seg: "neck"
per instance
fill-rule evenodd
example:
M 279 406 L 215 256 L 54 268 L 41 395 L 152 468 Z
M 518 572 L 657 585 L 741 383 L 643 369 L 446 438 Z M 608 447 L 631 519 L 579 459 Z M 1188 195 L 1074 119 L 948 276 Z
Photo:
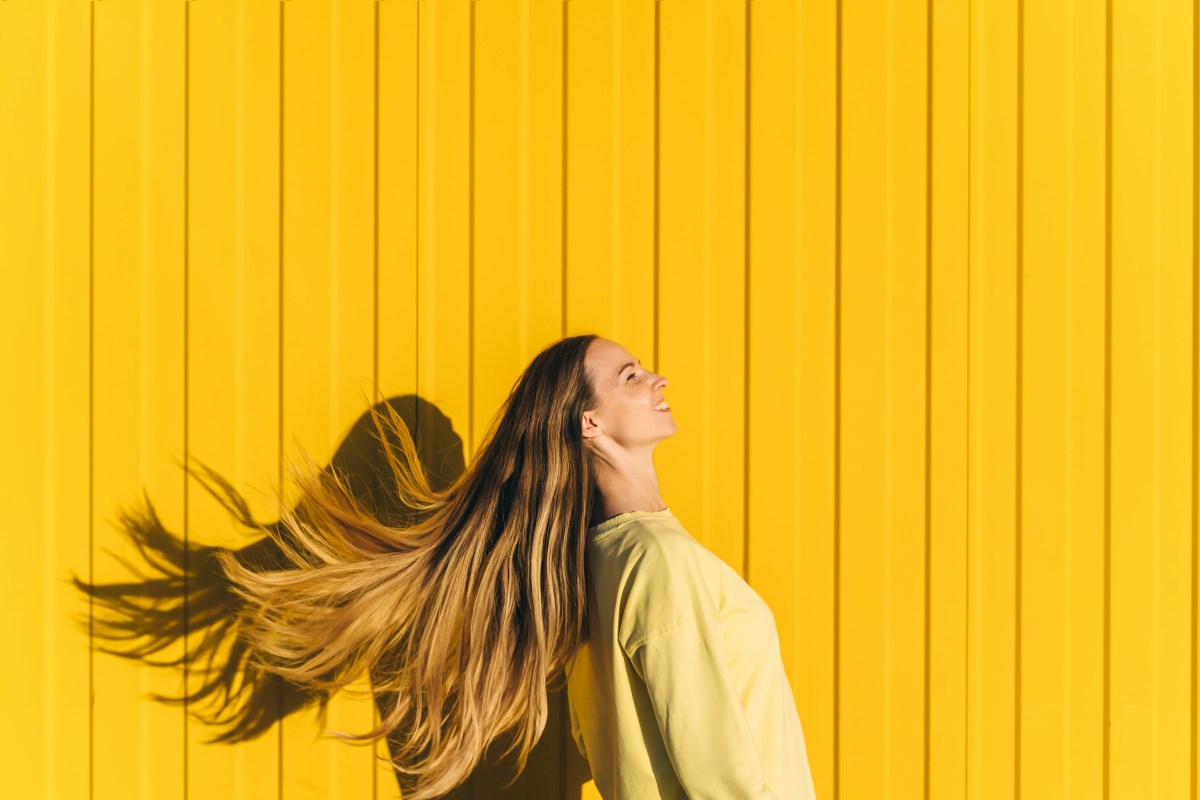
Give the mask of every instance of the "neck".
M 638 451 L 605 452 L 605 459 L 594 459 L 596 490 L 593 500 L 590 526 L 623 513 L 634 511 L 660 511 L 667 505 L 660 495 L 657 476 L 652 456 L 652 448 Z

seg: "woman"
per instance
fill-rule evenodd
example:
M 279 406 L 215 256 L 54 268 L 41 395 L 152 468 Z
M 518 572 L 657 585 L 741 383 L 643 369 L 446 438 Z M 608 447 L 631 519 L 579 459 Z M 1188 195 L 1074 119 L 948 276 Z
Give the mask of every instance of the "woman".
M 604 339 L 594 340 L 585 357 L 598 402 L 583 412 L 582 433 L 594 468 L 593 514 L 586 536 L 586 567 L 590 636 L 570 668 L 568 686 L 573 733 L 580 750 L 589 761 L 598 790 L 604 798 L 812 798 L 814 794 L 801 726 L 782 663 L 774 620 L 769 608 L 735 571 L 693 539 L 662 501 L 652 457 L 655 445 L 675 432 L 676 426 L 663 395 L 666 379 L 643 369 L 622 346 Z
M 521 768 L 547 722 L 547 682 L 560 668 L 567 671 L 573 733 L 603 797 L 786 798 L 814 796 L 801 729 L 779 655 L 777 635 L 769 610 L 737 575 L 688 535 L 662 501 L 651 456 L 654 445 L 676 431 L 669 410 L 658 410 L 666 380 L 646 370 L 619 344 L 590 335 L 565 338 L 541 351 L 520 376 L 489 429 L 474 463 L 443 492 L 430 489 L 402 422 L 376 418 L 382 440 L 386 424 L 399 436 L 399 453 L 385 448 L 397 491 L 415 517 L 408 527 L 392 527 L 372 517 L 336 473 L 320 472 L 310 461 L 293 473 L 304 491 L 295 511 L 281 506 L 281 522 L 290 535 L 277 537 L 293 568 L 259 572 L 221 555 L 227 576 L 247 602 L 238 619 L 239 633 L 263 668 L 317 691 L 335 691 L 368 672 L 375 694 L 391 698 L 378 727 L 346 738 L 362 741 L 389 736 L 397 771 L 414 779 L 407 800 L 438 797 L 466 780 L 492 740 L 507 741 Z

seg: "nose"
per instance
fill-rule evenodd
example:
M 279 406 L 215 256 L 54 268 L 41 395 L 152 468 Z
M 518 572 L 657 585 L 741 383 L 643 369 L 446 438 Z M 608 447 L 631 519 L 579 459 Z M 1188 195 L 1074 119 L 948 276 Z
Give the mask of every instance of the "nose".
M 668 385 L 668 380 L 664 377 L 660 375 L 657 380 L 655 384 L 655 389 L 660 389 Z

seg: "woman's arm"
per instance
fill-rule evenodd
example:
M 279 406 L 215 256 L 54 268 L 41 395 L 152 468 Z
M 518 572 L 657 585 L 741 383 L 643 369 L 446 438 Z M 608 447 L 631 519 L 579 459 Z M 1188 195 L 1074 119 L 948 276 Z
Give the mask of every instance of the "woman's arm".
M 646 685 L 673 768 L 691 800 L 726 800 L 733 797 L 746 800 L 778 800 L 766 782 L 759 753 L 728 669 L 719 621 L 714 616 L 704 619 L 676 624 L 665 630 L 655 632 L 626 649 L 633 665 Z

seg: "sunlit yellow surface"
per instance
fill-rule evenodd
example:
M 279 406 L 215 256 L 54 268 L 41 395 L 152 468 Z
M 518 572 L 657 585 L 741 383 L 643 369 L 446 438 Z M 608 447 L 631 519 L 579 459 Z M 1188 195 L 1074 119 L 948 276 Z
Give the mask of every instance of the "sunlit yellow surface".
M 138 558 L 113 522 L 147 493 L 167 528 L 196 543 L 237 547 L 243 535 L 176 463 L 193 455 L 231 480 L 267 520 L 282 461 L 302 447 L 325 463 L 373 396 L 418 396 L 452 426 L 451 454 L 470 460 L 515 378 L 538 350 L 560 336 L 592 331 L 617 340 L 666 378 L 678 432 L 655 452 L 663 496 L 695 536 L 744 575 L 773 609 L 820 797 L 1183 798 L 1195 767 L 1195 418 L 1195 22 L 1188 4 L 1115 0 L 1112 5 L 938 0 L 932 4 L 597 0 L 192 2 L 0 1 L 0 411 L 8 450 L 0 474 L 8 525 L 0 582 L 11 642 L 0 667 L 0 795 L 37 798 L 397 798 L 394 774 L 371 751 L 324 739 L 311 709 L 290 716 L 253 742 L 218 747 L 197 720 L 146 695 L 182 689 L 181 675 L 88 651 L 88 605 L 67 579 L 126 580 L 117 557 Z M 571 740 L 561 698 L 525 775 L 504 795 L 485 766 L 461 796 L 598 798 Z M 369 698 L 335 697 L 327 725 L 359 732 L 375 721 Z

